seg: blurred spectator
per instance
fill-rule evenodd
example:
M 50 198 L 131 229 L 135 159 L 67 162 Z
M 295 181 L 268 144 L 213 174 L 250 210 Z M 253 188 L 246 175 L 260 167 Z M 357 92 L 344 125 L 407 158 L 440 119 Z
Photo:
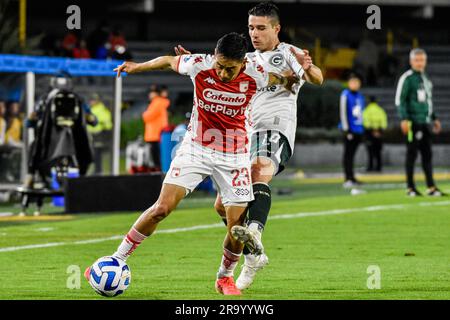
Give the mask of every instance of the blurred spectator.
M 18 146 L 14 143 L 10 144 L 6 143 L 7 135 L 6 137 L 7 131 L 6 106 L 4 102 L 0 100 L 0 181 L 14 182 L 18 182 L 20 179 L 21 155 L 21 149 L 16 147 Z M 0 193 L 0 199 L 9 199 L 9 193 Z
M 95 173 L 99 174 L 103 172 L 102 167 L 103 154 L 110 144 L 110 133 L 113 126 L 112 120 L 112 116 L 110 111 L 104 104 L 97 93 L 91 95 L 89 102 L 92 114 L 97 118 L 97 124 L 94 126 L 88 125 L 87 130 L 91 133 L 93 140 L 94 151 L 94 155 Z
M 363 122 L 363 113 L 365 105 L 365 100 L 363 95 L 359 91 L 361 87 L 361 79 L 357 74 L 353 73 L 349 76 L 348 85 L 348 89 L 346 89 L 341 93 L 340 100 L 340 127 L 344 134 L 344 148 L 343 163 L 345 179 L 344 186 L 346 188 L 351 188 L 359 184 L 354 175 L 354 158 L 358 147 L 362 139 L 364 131 Z
M 113 52 L 111 53 L 111 57 L 112 59 L 121 60 L 125 60 L 125 61 L 133 59 L 132 58 L 132 56 L 130 52 L 126 47 L 120 45 L 116 45 L 118 46 L 115 46 Z
M 166 97 L 161 96 L 161 89 L 156 86 L 152 86 L 148 96 L 150 102 L 146 111 L 142 115 L 145 126 L 145 131 L 144 140 L 148 143 L 151 150 L 151 154 L 156 168 L 161 169 L 160 148 L 160 137 L 163 129 L 168 126 L 168 112 L 167 110 L 170 104 L 170 100 Z
M 22 133 L 22 121 L 20 117 L 20 106 L 18 102 L 11 102 L 7 110 L 6 123 L 5 143 L 11 146 L 17 147 L 21 147 L 22 145 L 21 137 Z
M 0 101 L 0 145 L 4 145 L 5 144 L 6 136 L 6 126 L 7 126 L 5 117 L 6 115 L 6 106 L 4 102 L 5 101 Z
M 99 59 L 104 60 L 108 58 L 109 52 L 110 46 L 109 48 L 109 43 L 104 43 L 104 44 L 98 47 L 94 55 L 95 60 L 96 59 Z
M 115 27 L 111 34 L 109 38 L 109 42 L 111 53 L 110 51 L 110 56 L 112 59 L 123 60 L 131 60 L 132 58 L 130 51 L 128 49 L 126 40 L 123 34 L 118 27 Z
M 74 48 L 76 47 L 79 40 L 78 36 L 73 31 L 69 31 L 65 36 L 62 42 L 61 47 L 63 56 L 70 57 L 72 57 Z
M 91 57 L 97 57 L 99 49 L 104 48 L 109 39 L 110 31 L 108 23 L 105 21 L 101 21 L 92 32 L 88 37 L 87 41 L 87 45 L 88 49 L 90 52 Z M 106 59 L 106 54 L 105 57 Z
M 79 41 L 79 45 L 73 49 L 73 57 L 79 59 L 87 59 L 91 57 L 88 49 L 87 48 L 86 42 L 83 38 Z
M 374 95 L 369 98 L 370 102 L 365 109 L 363 113 L 363 120 L 364 128 L 366 136 L 366 143 L 368 154 L 368 160 L 367 171 L 376 171 L 381 172 L 382 168 L 382 157 L 381 153 L 382 149 L 382 135 L 383 131 L 387 128 L 387 117 L 386 113 L 381 106 L 379 106 Z
M 377 79 L 376 80 L 377 75 L 378 61 L 379 54 L 378 51 L 378 47 L 375 42 L 370 39 L 366 33 L 363 38 L 358 47 L 356 56 L 354 60 L 354 69 L 362 75 L 362 79 L 368 86 L 376 85 Z
M 111 34 L 109 37 L 109 42 L 113 51 L 116 46 L 120 46 L 127 47 L 127 43 L 123 34 L 116 25 L 111 33 Z

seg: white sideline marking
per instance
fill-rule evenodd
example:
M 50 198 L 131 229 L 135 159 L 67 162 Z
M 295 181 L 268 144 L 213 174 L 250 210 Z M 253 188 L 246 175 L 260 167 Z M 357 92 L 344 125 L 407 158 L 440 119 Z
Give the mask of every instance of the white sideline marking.
M 11 216 L 14 214 L 11 212 L 0 212 L 0 217 L 6 217 Z
M 401 210 L 418 204 L 402 204 L 384 205 L 364 207 L 360 208 L 340 209 L 312 212 L 304 212 L 289 214 L 282 214 L 269 217 L 269 220 L 291 219 L 317 216 L 334 215 L 363 212 L 370 212 L 386 210 Z M 94 239 L 83 240 L 71 242 L 59 242 L 10 247 L 0 248 L 0 252 L 8 252 L 32 249 L 44 248 L 68 245 L 78 245 L 95 243 L 123 239 L 124 235 L 118 235 L 109 237 Z M 213 223 L 215 224 L 200 225 L 189 227 L 159 230 L 154 233 L 158 234 L 166 234 L 184 232 L 206 229 L 218 228 L 224 226 L 223 223 Z M 450 201 L 441 201 L 439 202 L 425 202 L 417 203 L 421 206 L 441 206 L 450 205 Z
M 35 231 L 40 232 L 47 232 L 52 231 L 55 229 L 52 227 L 45 227 L 41 228 L 35 229 Z

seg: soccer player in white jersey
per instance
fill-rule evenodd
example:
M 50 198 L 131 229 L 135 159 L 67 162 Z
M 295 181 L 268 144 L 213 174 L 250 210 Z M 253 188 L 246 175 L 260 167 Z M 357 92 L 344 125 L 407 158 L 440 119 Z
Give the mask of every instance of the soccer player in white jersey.
M 215 55 L 202 54 L 160 57 L 144 63 L 126 62 L 116 68 L 119 77 L 121 72 L 133 73 L 157 70 L 172 70 L 181 74 L 190 76 L 194 86 L 194 104 L 188 131 L 172 162 L 163 184 L 158 200 L 140 216 L 123 240 L 113 256 L 125 261 L 140 244 L 144 240 L 154 232 L 159 222 L 168 216 L 188 193 L 192 192 L 203 179 L 210 175 L 215 182 L 224 205 L 228 231 L 224 243 L 224 250 L 215 285 L 218 292 L 227 295 L 239 295 L 240 291 L 236 287 L 232 276 L 242 251 L 243 244 L 229 235 L 232 226 L 243 225 L 247 204 L 253 197 L 250 173 L 250 158 L 248 152 L 247 115 L 250 102 L 258 90 L 269 85 L 284 85 L 289 91 L 298 79 L 293 76 L 284 77 L 276 74 L 266 72 L 261 66 L 245 59 L 246 41 L 244 37 L 235 33 L 230 33 L 221 38 L 217 44 Z M 88 280 L 92 271 L 89 267 L 84 274 Z
M 244 251 L 245 262 L 241 273 L 236 282 L 237 287 L 242 290 L 248 288 L 252 283 L 258 270 L 262 269 L 268 262 L 261 240 L 261 235 L 267 220 L 271 205 L 271 190 L 269 184 L 273 177 L 283 170 L 287 162 L 293 154 L 297 121 L 297 98 L 300 87 L 306 82 L 320 85 L 323 81 L 322 71 L 313 64 L 309 52 L 286 43 L 281 43 L 278 37 L 281 28 L 278 8 L 272 2 L 265 2 L 257 5 L 248 12 L 249 16 L 248 23 L 249 34 L 255 51 L 246 55 L 247 59 L 262 65 L 268 71 L 283 74 L 287 72 L 292 72 L 300 78 L 300 82 L 294 86 L 292 91 L 286 90 L 281 86 L 275 85 L 258 90 L 251 107 L 252 132 L 251 137 L 251 174 L 253 186 L 254 200 L 249 205 L 247 226 L 236 226 L 232 228 L 232 235 L 246 244 Z M 217 212 L 225 219 L 225 210 L 219 193 L 215 205 Z M 184 48 L 180 46 L 175 49 L 177 53 L 186 52 Z

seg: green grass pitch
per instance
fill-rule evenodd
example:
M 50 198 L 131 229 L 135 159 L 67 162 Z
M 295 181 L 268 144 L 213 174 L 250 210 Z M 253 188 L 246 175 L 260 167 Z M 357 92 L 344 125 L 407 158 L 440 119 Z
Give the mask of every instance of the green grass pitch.
M 352 196 L 337 183 L 308 183 L 279 181 L 275 183 L 274 192 L 280 187 L 291 187 L 295 191 L 289 196 L 274 195 L 271 216 L 263 238 L 270 263 L 258 276 L 253 286 L 236 299 L 450 299 L 450 198 L 406 198 L 402 184 L 366 184 L 367 194 Z M 64 221 L 22 221 L 0 218 L 0 267 L 2 274 L 0 285 L 0 299 L 105 299 L 94 292 L 82 276 L 80 289 L 67 289 L 67 278 L 76 279 L 76 274 L 67 273 L 69 265 L 79 266 L 81 272 L 97 258 L 114 252 L 120 240 L 103 240 L 109 237 L 125 234 L 140 213 L 117 213 L 113 214 L 79 215 Z M 174 229 L 178 232 L 156 234 L 144 242 L 128 261 L 132 274 L 131 286 L 123 295 L 112 299 L 225 299 L 214 291 L 215 274 L 219 265 L 225 228 L 213 225 L 222 222 L 212 210 L 213 198 L 198 195 L 188 199 L 159 226 L 158 230 Z M 380 289 L 367 289 L 368 269 L 373 264 L 380 269 Z M 204 229 L 181 231 L 176 228 L 192 227 L 206 224 Z M 57 244 L 50 247 L 16 248 L 47 243 Z M 18 208 L 0 207 L 0 211 L 17 211 Z M 441 188 L 448 191 L 450 183 L 441 182 Z M 82 240 L 94 240 L 89 243 L 74 243 Z M 15 246 L 14 252 L 4 250 Z

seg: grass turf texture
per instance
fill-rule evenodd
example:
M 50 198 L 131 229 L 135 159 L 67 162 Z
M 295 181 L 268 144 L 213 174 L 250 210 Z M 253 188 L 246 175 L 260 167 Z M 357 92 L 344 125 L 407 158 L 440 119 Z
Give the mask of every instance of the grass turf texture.
M 402 186 L 391 185 L 383 188 L 370 184 L 366 184 L 367 194 L 352 196 L 338 184 L 305 184 L 301 182 L 278 180 L 275 184 L 271 216 L 302 212 L 319 212 L 340 209 L 355 209 L 357 210 L 341 214 L 270 220 L 263 238 L 270 265 L 260 272 L 255 282 L 239 299 L 450 299 L 450 231 L 450 198 L 406 198 Z M 112 254 L 121 240 L 75 245 L 69 242 L 101 238 L 125 234 L 139 213 L 114 214 L 78 215 L 67 221 L 0 220 L 0 248 L 58 242 L 68 243 L 62 246 L 6 252 L 0 252 L 0 267 L 2 271 L 0 299 L 107 299 L 97 295 L 82 277 L 80 289 L 68 289 L 65 285 L 70 274 L 66 272 L 69 265 L 79 265 L 81 272 L 99 257 Z M 132 274 L 131 286 L 123 295 L 113 299 L 225 299 L 214 291 L 215 276 L 221 257 L 221 250 L 225 229 L 218 227 L 208 229 L 156 235 L 145 241 L 128 261 Z M 213 198 L 199 195 L 188 199 L 159 226 L 159 230 L 219 223 L 220 219 L 212 210 Z M 367 289 L 367 267 L 375 264 L 381 268 L 381 290 Z M 403 203 L 404 207 L 370 211 L 357 209 L 374 206 L 389 206 Z M 293 193 L 287 196 L 276 196 L 277 187 L 292 187 Z M 18 212 L 17 208 L 0 207 L 0 211 Z M 441 189 L 450 190 L 450 183 L 440 182 Z

